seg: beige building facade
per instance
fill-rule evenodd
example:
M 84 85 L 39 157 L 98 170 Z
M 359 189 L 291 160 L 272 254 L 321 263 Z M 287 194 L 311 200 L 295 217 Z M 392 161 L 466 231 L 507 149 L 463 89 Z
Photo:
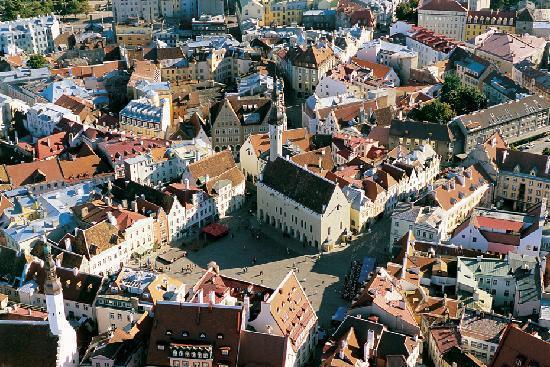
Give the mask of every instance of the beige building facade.
M 467 10 L 458 1 L 452 0 L 433 0 L 422 5 L 418 10 L 418 25 L 439 34 L 447 36 L 459 41 L 465 40 L 467 14 Z
M 349 233 L 350 219 L 350 205 L 342 191 L 337 184 L 327 180 L 290 161 L 279 157 L 273 161 L 268 162 L 257 185 L 257 216 L 263 222 L 271 224 L 279 230 L 302 242 L 320 249 L 329 250 L 332 246 L 340 241 L 342 236 Z

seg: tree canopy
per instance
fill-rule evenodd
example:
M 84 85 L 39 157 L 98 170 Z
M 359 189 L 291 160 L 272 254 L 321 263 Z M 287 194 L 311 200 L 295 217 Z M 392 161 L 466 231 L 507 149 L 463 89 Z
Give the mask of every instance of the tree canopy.
M 477 89 L 470 87 L 465 87 L 461 85 L 460 77 L 453 73 L 447 76 L 446 76 L 440 95 L 441 102 L 448 103 L 454 111 L 456 115 L 461 115 L 470 113 L 487 107 L 487 98 Z
M 418 109 L 414 109 L 409 113 L 409 117 L 416 120 L 421 121 L 426 121 L 434 123 L 445 124 L 451 120 L 455 115 L 454 111 L 448 103 L 441 102 L 438 98 L 433 101 L 426 103 Z
M 416 24 L 418 16 L 417 9 L 419 1 L 417 0 L 411 0 L 404 2 L 400 3 L 396 8 L 396 18 L 399 20 L 405 21 Z
M 32 69 L 36 69 L 44 67 L 48 65 L 48 62 L 44 56 L 37 54 L 33 55 L 31 55 L 26 64 L 27 66 L 28 67 Z
M 1 20 L 4 21 L 17 19 L 17 17 L 26 18 L 51 13 L 53 12 L 60 15 L 71 15 L 87 13 L 89 8 L 88 0 L 0 0 L 0 4 Z

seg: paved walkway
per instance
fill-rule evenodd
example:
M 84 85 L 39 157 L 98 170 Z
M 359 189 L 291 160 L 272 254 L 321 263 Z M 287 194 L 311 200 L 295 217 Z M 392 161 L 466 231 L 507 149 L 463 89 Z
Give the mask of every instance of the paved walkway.
M 163 266 L 164 271 L 186 282 L 189 286 L 198 280 L 210 261 L 217 261 L 223 274 L 275 288 L 291 269 L 295 269 L 298 277 L 320 319 L 320 325 L 324 328 L 328 328 L 333 314 L 338 307 L 347 304 L 340 295 L 344 279 L 353 260 L 360 260 L 367 256 L 376 257 L 382 265 L 387 261 L 387 255 L 384 249 L 388 241 L 387 236 L 389 232 L 389 219 L 385 218 L 374 225 L 371 233 L 366 233 L 348 245 L 333 252 L 320 255 L 315 248 L 305 247 L 295 240 L 283 237 L 281 233 L 267 224 L 261 225 L 256 221 L 256 217 L 249 212 L 250 208 L 249 203 L 235 215 L 222 221 L 230 226 L 231 234 L 196 251 L 189 251 L 186 257 L 178 260 L 169 266 L 163 265 L 157 262 L 157 266 Z M 194 268 L 189 274 L 184 270 L 189 266 Z M 251 230 L 261 235 L 258 239 Z

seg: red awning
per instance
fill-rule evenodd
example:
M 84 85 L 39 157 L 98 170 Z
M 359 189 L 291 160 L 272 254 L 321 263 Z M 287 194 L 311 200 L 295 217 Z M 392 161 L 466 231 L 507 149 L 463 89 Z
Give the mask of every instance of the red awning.
M 228 234 L 230 229 L 226 226 L 219 223 L 213 223 L 206 226 L 201 229 L 201 232 L 206 234 L 212 237 L 222 237 Z

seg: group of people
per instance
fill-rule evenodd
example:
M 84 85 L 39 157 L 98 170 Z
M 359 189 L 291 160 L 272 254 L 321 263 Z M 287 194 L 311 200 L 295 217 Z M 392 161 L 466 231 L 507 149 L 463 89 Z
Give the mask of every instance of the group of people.
M 354 298 L 358 291 L 360 286 L 358 280 L 361 270 L 362 264 L 355 260 L 350 264 L 350 269 L 347 275 L 345 276 L 343 288 L 341 294 L 343 299 L 350 301 Z

